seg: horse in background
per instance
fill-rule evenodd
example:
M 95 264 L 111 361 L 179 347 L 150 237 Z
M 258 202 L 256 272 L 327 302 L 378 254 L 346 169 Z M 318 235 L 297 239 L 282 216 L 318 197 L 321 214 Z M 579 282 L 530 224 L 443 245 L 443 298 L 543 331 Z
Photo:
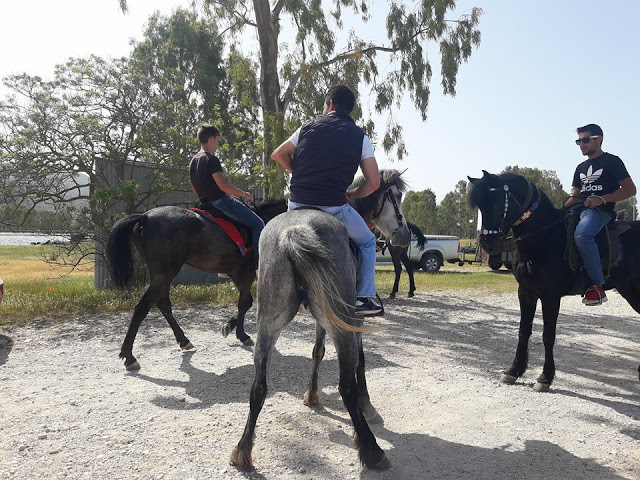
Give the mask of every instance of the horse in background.
M 516 245 L 516 253 L 513 265 L 513 273 L 519 285 L 518 290 L 520 313 L 519 339 L 513 364 L 502 374 L 502 383 L 513 383 L 525 373 L 528 361 L 528 344 L 538 300 L 541 300 L 543 316 L 543 340 L 545 352 L 545 360 L 542 373 L 538 378 L 534 388 L 539 391 L 548 391 L 555 375 L 555 366 L 553 354 L 561 296 L 582 294 L 591 283 L 585 271 L 572 269 L 565 255 L 568 237 L 565 223 L 567 211 L 554 208 L 544 192 L 520 175 L 512 174 L 493 175 L 484 171 L 481 179 L 468 177 L 473 185 L 470 195 L 470 203 L 479 208 L 482 214 L 481 245 L 490 255 L 497 253 L 507 232 L 512 229 Z M 636 312 L 640 313 L 640 221 L 624 222 L 618 221 L 611 231 L 611 245 L 619 249 L 604 288 L 609 289 L 616 288 Z M 607 239 L 601 236 L 606 233 L 604 228 L 598 236 L 607 244 Z
M 415 285 L 414 276 L 415 264 L 409 259 L 408 254 L 409 245 L 405 246 L 399 246 L 391 244 L 387 239 L 382 249 L 383 255 L 385 249 L 388 249 L 391 256 L 394 268 L 395 277 L 394 284 L 388 298 L 394 298 L 399 289 L 399 283 L 402 271 L 402 264 L 404 266 L 409 278 L 409 291 L 407 297 L 412 298 L 416 289 Z M 415 237 L 417 246 L 420 251 L 424 250 L 427 240 L 422 231 L 414 224 L 407 222 L 407 225 L 412 234 L 412 238 Z
M 237 338 L 245 345 L 250 346 L 254 343 L 244 330 L 244 317 L 253 302 L 251 287 L 256 276 L 254 266 L 254 252 L 242 256 L 238 247 L 219 226 L 208 221 L 198 214 L 190 210 L 173 206 L 156 207 L 142 214 L 133 214 L 116 222 L 111 231 L 107 246 L 107 256 L 112 278 L 118 288 L 125 288 L 132 282 L 134 270 L 132 243 L 149 269 L 150 280 L 148 288 L 134 309 L 133 317 L 121 348 L 120 356 L 123 360 L 127 370 L 136 370 L 141 367 L 131 351 L 139 327 L 153 305 L 157 306 L 169 324 L 181 349 L 186 350 L 194 348 L 181 329 L 173 315 L 170 297 L 170 284 L 185 263 L 206 272 L 227 274 L 239 291 L 238 312 L 223 327 L 223 336 L 235 329 Z M 276 200 L 256 204 L 254 210 L 266 222 L 287 210 L 286 200 Z
M 302 302 L 306 303 L 316 321 L 316 341 L 313 351 L 313 367 L 308 389 L 304 396 L 305 405 L 312 406 L 317 405 L 318 368 L 325 352 L 325 336 L 328 331 L 336 350 L 339 366 L 339 390 L 355 428 L 355 440 L 361 462 L 369 468 L 386 469 L 390 464 L 383 450 L 379 447 L 367 421 L 381 419 L 371 404 L 365 378 L 365 364 L 362 343 L 362 320 L 355 317 L 356 287 L 356 260 L 350 248 L 346 229 L 335 217 L 322 211 L 311 209 L 299 209 L 280 215 L 267 224 L 261 235 L 260 244 L 261 250 L 258 279 L 257 336 L 254 354 L 255 376 L 250 395 L 250 411 L 244 431 L 238 444 L 231 454 L 231 463 L 241 470 L 253 470 L 252 455 L 256 422 L 267 394 L 267 369 L 273 348 L 281 332 L 295 316 Z M 408 244 L 410 235 L 400 207 L 402 192 L 406 187 L 397 170 L 381 170 L 381 184 L 377 191 L 362 199 L 355 199 L 352 204 L 366 221 L 371 221 L 387 236 L 400 244 Z

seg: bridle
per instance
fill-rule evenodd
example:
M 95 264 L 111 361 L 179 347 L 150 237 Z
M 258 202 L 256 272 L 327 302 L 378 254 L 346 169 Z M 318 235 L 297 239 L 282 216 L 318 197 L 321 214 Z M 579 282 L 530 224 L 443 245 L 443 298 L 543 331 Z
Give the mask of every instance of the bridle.
M 540 190 L 533 186 L 531 182 L 527 181 L 528 190 L 524 202 L 520 203 L 511 192 L 509 185 L 505 184 L 501 187 L 493 187 L 488 189 L 489 192 L 504 191 L 504 209 L 501 222 L 497 230 L 493 230 L 483 229 L 481 233 L 487 235 L 497 234 L 504 238 L 505 234 L 514 226 L 520 225 L 530 218 L 530 217 L 540 204 L 541 196 Z M 509 208 L 509 200 L 516 204 L 521 213 L 518 219 L 508 226 L 505 225 L 507 215 Z M 537 190 L 537 199 L 532 203 L 534 189 Z
M 388 200 L 393 206 L 398 224 L 398 228 L 393 233 L 402 228 L 403 224 L 403 216 L 401 212 L 394 194 L 391 190 L 391 187 L 395 185 L 395 183 L 390 183 L 383 194 L 380 202 L 379 207 L 371 217 L 371 219 L 377 218 L 381 213 L 384 207 L 385 202 Z

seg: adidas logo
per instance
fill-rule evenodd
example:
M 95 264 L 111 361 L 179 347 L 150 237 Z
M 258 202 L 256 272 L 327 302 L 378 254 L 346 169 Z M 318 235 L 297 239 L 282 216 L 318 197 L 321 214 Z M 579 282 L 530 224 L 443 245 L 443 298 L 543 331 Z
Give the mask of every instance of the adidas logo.
M 580 177 L 581 181 L 585 187 L 589 184 L 593 183 L 599 179 L 602 174 L 603 170 L 602 168 L 594 172 L 593 173 L 591 164 L 588 169 L 586 174 L 580 172 Z M 599 191 L 603 188 L 600 186 Z

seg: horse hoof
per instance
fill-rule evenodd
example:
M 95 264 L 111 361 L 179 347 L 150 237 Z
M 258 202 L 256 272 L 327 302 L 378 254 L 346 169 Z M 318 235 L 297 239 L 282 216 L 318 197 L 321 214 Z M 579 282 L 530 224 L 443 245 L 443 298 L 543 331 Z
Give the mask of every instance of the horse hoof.
M 410 298 L 414 297 L 414 293 L 413 292 L 409 292 L 408 294 L 408 298 Z
M 381 416 L 373 406 L 369 406 L 371 407 L 367 409 L 364 409 L 363 414 L 367 423 L 372 424 L 379 424 L 383 423 L 383 419 Z
M 308 406 L 309 407 L 314 407 L 318 405 L 319 404 L 319 400 L 317 394 L 313 394 L 309 391 L 305 393 L 303 400 L 304 405 Z
M 379 470 L 384 470 L 388 469 L 391 465 L 391 463 L 386 456 L 386 455 L 383 454 L 383 458 L 377 463 L 371 467 L 372 469 Z
M 184 351 L 193 350 L 195 348 L 193 344 L 190 342 L 188 342 L 188 343 L 180 348 Z
M 237 447 L 233 449 L 230 459 L 230 464 L 234 466 L 241 471 L 250 471 L 254 470 L 250 453 L 241 452 Z
M 393 293 L 389 295 L 389 299 L 390 298 L 394 299 L 395 297 L 395 293 L 394 295 Z
M 245 339 L 247 340 L 242 341 L 242 344 L 247 347 L 251 347 L 254 346 L 254 343 L 252 339 L 250 338 Z
M 513 376 L 506 373 L 503 373 L 500 379 L 501 384 L 502 383 L 509 384 L 515 384 L 516 380 L 517 382 L 518 377 Z
M 221 330 L 222 336 L 226 338 L 232 330 L 232 328 L 227 324 L 225 324 L 222 328 Z
M 140 365 L 136 359 L 131 365 L 127 365 L 126 368 L 127 371 L 136 371 L 140 369 Z
M 550 384 L 538 382 L 536 382 L 533 388 L 534 388 L 535 391 L 542 392 L 548 392 L 550 388 Z

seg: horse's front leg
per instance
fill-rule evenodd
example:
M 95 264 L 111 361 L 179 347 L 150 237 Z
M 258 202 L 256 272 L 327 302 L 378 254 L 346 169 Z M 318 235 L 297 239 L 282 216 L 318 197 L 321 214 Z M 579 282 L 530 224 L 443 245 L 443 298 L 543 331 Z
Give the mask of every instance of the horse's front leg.
M 394 265 L 395 279 L 394 284 L 392 290 L 389 295 L 390 298 L 394 298 L 399 289 L 399 283 L 402 271 L 402 267 L 400 257 L 392 247 L 390 247 L 390 252 L 392 255 L 393 267 Z
M 408 297 L 413 297 L 416 289 L 415 285 L 414 276 L 414 269 L 408 256 L 405 250 L 402 255 L 401 259 L 406 271 L 409 278 L 410 288 L 409 287 Z
M 226 337 L 235 327 L 237 339 L 245 346 L 254 346 L 253 340 L 245 333 L 244 326 L 245 315 L 252 305 L 253 299 L 251 292 L 251 286 L 255 277 L 255 271 L 251 268 L 246 268 L 239 274 L 230 276 L 239 292 L 238 307 L 238 311 L 237 315 L 231 318 L 228 323 L 223 326 L 222 331 L 223 336 Z
M 527 368 L 528 362 L 528 344 L 532 331 L 533 318 L 535 314 L 538 296 L 520 286 L 518 290 L 518 295 L 520 307 L 520 322 L 518 343 L 514 360 L 510 368 L 504 371 L 501 377 L 501 382 L 511 384 L 515 383 L 516 380 L 523 375 Z
M 325 353 L 325 344 L 326 330 L 316 321 L 316 341 L 312 352 L 313 363 L 311 375 L 306 393 L 305 392 L 303 403 L 307 406 L 312 407 L 318 405 L 318 397 L 317 393 L 318 385 L 318 370 Z
M 548 391 L 555 376 L 555 364 L 553 354 L 553 350 L 555 342 L 557 321 L 560 305 L 561 296 L 543 296 L 541 299 L 543 315 L 543 340 L 545 351 L 545 361 L 542 374 L 538 378 L 534 388 L 535 390 L 544 392 Z

